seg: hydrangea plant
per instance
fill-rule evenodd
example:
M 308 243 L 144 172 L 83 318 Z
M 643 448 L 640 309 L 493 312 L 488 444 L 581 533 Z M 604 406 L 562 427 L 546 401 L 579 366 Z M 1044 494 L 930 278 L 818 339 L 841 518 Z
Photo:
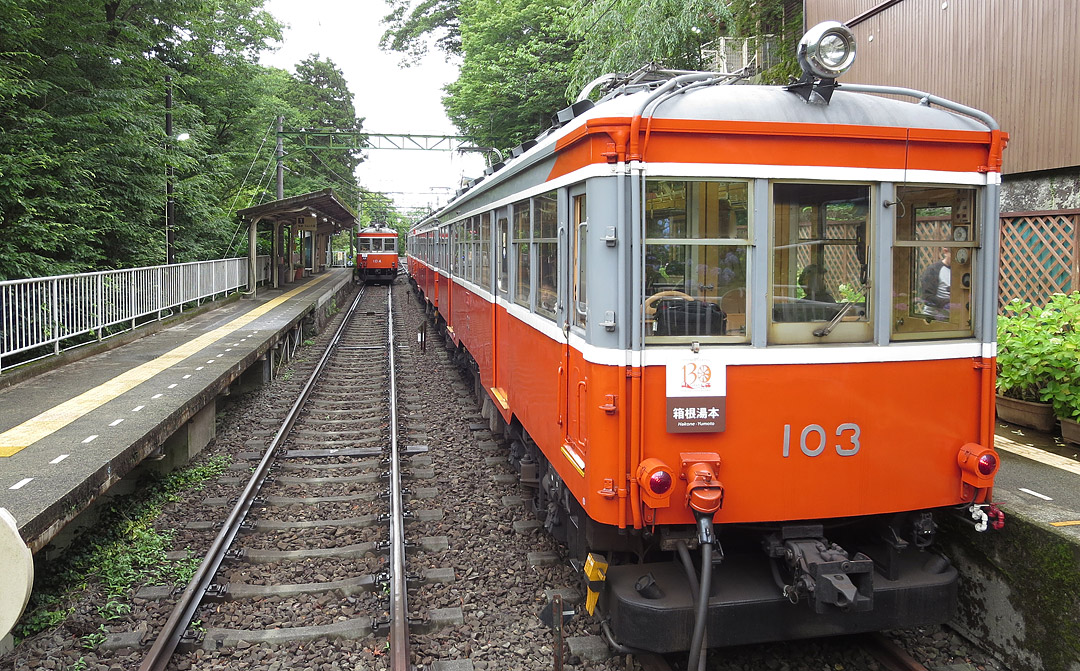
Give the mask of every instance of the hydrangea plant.
M 1080 418 L 1080 292 L 1053 295 L 1045 307 L 1036 307 L 1029 303 L 1015 300 L 1007 305 L 998 320 L 997 391 L 1004 396 L 1026 401 L 1051 403 L 1057 416 L 1072 419 Z

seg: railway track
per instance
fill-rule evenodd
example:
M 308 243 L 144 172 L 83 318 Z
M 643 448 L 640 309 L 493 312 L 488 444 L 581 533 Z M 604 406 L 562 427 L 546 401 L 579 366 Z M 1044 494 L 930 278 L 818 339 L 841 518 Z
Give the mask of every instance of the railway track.
M 139 669 L 147 671 L 165 669 L 175 653 L 243 647 L 256 643 L 289 644 L 326 638 L 361 639 L 384 636 L 390 669 L 408 669 L 408 613 L 405 568 L 404 507 L 402 501 L 402 458 L 425 451 L 421 448 L 399 450 L 392 304 L 387 287 L 365 287 L 357 296 L 312 374 L 261 453 L 243 455 L 254 458 L 250 476 L 190 584 L 184 591 Z M 188 525 L 196 529 L 213 523 L 205 521 Z

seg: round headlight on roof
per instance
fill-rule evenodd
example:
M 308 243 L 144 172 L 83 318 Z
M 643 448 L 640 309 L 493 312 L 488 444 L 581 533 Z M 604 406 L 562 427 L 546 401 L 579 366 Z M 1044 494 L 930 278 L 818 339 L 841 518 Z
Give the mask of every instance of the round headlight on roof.
M 826 21 L 813 26 L 800 40 L 797 53 L 799 62 L 805 72 L 821 78 L 834 79 L 848 70 L 854 62 L 856 51 L 856 42 L 853 34 L 847 26 L 835 21 Z

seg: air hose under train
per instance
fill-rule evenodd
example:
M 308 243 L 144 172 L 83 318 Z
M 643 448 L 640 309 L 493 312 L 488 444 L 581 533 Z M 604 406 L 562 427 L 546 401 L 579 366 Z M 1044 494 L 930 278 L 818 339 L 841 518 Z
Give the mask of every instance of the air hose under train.
M 691 639 L 691 643 L 687 665 L 689 671 L 696 669 L 704 671 L 706 658 L 704 642 L 707 628 L 709 594 L 711 589 L 713 546 L 717 543 L 713 527 L 712 514 L 694 510 L 698 529 L 698 540 L 701 547 L 701 574 L 699 580 L 694 580 L 692 563 L 689 562 L 689 554 L 684 545 L 680 543 L 679 552 L 690 581 L 692 590 L 697 592 L 697 601 L 695 615 L 695 624 Z M 719 557 L 723 556 L 721 551 Z

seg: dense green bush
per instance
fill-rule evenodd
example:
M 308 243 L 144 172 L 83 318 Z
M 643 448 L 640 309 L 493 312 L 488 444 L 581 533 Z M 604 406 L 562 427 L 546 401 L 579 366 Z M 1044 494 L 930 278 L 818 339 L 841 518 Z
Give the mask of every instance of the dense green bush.
M 998 394 L 1026 401 L 1051 403 L 1057 416 L 1072 419 L 1080 418 L 1080 291 L 1066 295 L 1055 293 L 1045 307 L 1036 307 L 1029 303 L 1016 300 L 1007 305 L 998 320 L 997 385 Z

